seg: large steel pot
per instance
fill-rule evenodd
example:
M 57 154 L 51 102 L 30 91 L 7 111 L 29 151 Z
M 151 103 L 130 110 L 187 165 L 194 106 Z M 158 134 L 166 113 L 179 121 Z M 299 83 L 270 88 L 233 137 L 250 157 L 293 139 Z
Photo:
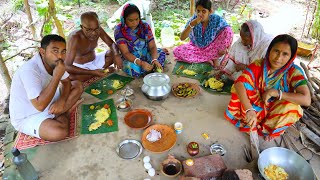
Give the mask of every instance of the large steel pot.
M 271 164 L 276 165 L 282 167 L 289 176 L 288 179 L 293 180 L 316 180 L 315 175 L 309 163 L 302 157 L 293 151 L 284 148 L 278 147 L 273 147 L 265 150 L 259 155 L 258 163 L 258 167 L 260 172 L 265 179 L 267 179 L 266 175 L 264 173 L 264 168 Z
M 143 80 L 144 83 L 141 88 L 144 95 L 148 98 L 152 100 L 162 100 L 168 97 L 169 94 L 171 90 L 170 81 L 170 79 L 168 75 L 161 73 L 153 73 L 146 75 Z

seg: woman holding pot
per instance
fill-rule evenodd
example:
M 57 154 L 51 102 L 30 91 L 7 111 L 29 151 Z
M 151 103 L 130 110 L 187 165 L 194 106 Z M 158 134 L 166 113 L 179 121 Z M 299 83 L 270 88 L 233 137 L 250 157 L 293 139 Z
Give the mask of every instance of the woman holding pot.
M 257 60 L 250 64 L 236 81 L 232 90 L 231 99 L 229 104 L 225 113 L 225 118 L 237 127 L 244 132 L 257 131 L 259 135 L 264 136 L 266 140 L 270 140 L 280 135 L 290 126 L 301 118 L 303 111 L 301 106 L 310 106 L 311 99 L 305 76 L 301 68 L 294 64 L 294 60 L 296 56 L 297 48 L 297 40 L 289 35 L 283 34 L 274 38 L 268 48 L 264 59 Z

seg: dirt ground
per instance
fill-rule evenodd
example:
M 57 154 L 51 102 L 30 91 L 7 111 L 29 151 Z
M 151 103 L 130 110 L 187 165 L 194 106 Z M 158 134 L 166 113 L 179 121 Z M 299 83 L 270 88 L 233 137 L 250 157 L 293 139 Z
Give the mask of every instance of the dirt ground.
M 146 149 L 137 159 L 131 160 L 120 159 L 116 152 L 116 148 L 121 141 L 127 139 L 135 139 L 141 141 L 141 137 L 143 130 L 135 130 L 128 127 L 124 122 L 124 117 L 126 113 L 117 111 L 118 119 L 119 131 L 117 132 L 93 135 L 81 135 L 77 138 L 64 142 L 36 147 L 36 153 L 31 161 L 39 171 L 42 179 L 53 180 L 58 178 L 67 179 L 98 179 L 141 180 L 145 178 L 150 178 L 143 166 L 143 157 L 147 155 L 151 157 L 151 163 L 156 171 L 156 176 L 151 178 L 154 180 L 164 180 L 169 179 L 160 172 L 160 163 L 166 159 L 169 153 L 181 161 L 190 158 L 186 150 L 187 144 L 192 141 L 197 141 L 200 145 L 200 152 L 196 157 L 202 157 L 210 154 L 209 146 L 214 143 L 220 143 L 224 145 L 227 151 L 226 155 L 222 157 L 229 169 L 239 169 L 246 168 L 251 170 L 254 174 L 255 179 L 259 179 L 257 166 L 255 162 L 251 163 L 247 163 L 242 149 L 243 145 L 249 145 L 249 135 L 239 132 L 238 129 L 224 119 L 223 114 L 230 99 L 229 95 L 212 95 L 202 89 L 199 95 L 191 99 L 183 99 L 177 98 L 170 94 L 168 98 L 162 101 L 155 101 L 149 100 L 141 93 L 142 79 L 137 79 L 129 84 L 135 93 L 135 98 L 133 101 L 133 109 L 143 108 L 151 111 L 154 119 L 154 124 L 166 124 L 171 126 L 176 122 L 182 122 L 184 127 L 182 133 L 177 136 L 177 142 L 175 146 L 167 152 L 161 153 L 152 153 Z M 197 83 L 196 80 L 170 75 L 175 63 L 170 63 L 165 69 L 165 73 L 169 75 L 171 84 L 179 82 L 192 82 Z M 320 177 L 320 160 L 319 156 L 314 156 L 310 162 L 316 174 Z M 99 100 L 84 92 L 84 104 L 90 104 L 99 101 Z M 260 146 L 261 150 L 275 146 L 274 142 L 267 142 L 260 138 Z M 208 133 L 211 139 L 206 140 L 200 135 L 203 133 Z M 121 95 L 115 94 L 110 97 L 116 101 Z M 173 61 L 172 52 L 168 59 Z M 309 158 L 309 154 L 306 154 L 306 158 Z

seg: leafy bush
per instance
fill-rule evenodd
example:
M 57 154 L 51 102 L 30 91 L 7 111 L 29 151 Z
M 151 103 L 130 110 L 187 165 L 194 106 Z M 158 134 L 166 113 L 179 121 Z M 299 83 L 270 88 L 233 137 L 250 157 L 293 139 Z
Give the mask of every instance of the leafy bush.
M 23 10 L 24 5 L 24 1 L 22 0 L 13 0 L 13 4 L 14 8 L 15 11 L 19 10 Z

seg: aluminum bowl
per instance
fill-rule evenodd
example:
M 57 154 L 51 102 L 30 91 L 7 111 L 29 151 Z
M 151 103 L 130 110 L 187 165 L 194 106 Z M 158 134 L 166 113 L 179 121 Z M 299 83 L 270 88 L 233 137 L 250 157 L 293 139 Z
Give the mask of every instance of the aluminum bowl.
M 141 89 L 144 95 L 148 98 L 152 100 L 162 100 L 168 97 L 169 94 L 171 90 L 170 84 L 170 79 L 168 75 L 161 73 L 152 73 L 147 75 L 146 75 L 143 80 L 144 84 L 142 85 Z
M 293 151 L 284 148 L 278 147 L 273 147 L 265 150 L 259 155 L 258 163 L 258 167 L 260 172 L 264 178 L 268 180 L 268 179 L 264 173 L 264 168 L 271 164 L 276 165 L 282 167 L 289 176 L 288 178 L 291 180 L 316 180 L 315 175 L 309 163 L 302 157 Z

